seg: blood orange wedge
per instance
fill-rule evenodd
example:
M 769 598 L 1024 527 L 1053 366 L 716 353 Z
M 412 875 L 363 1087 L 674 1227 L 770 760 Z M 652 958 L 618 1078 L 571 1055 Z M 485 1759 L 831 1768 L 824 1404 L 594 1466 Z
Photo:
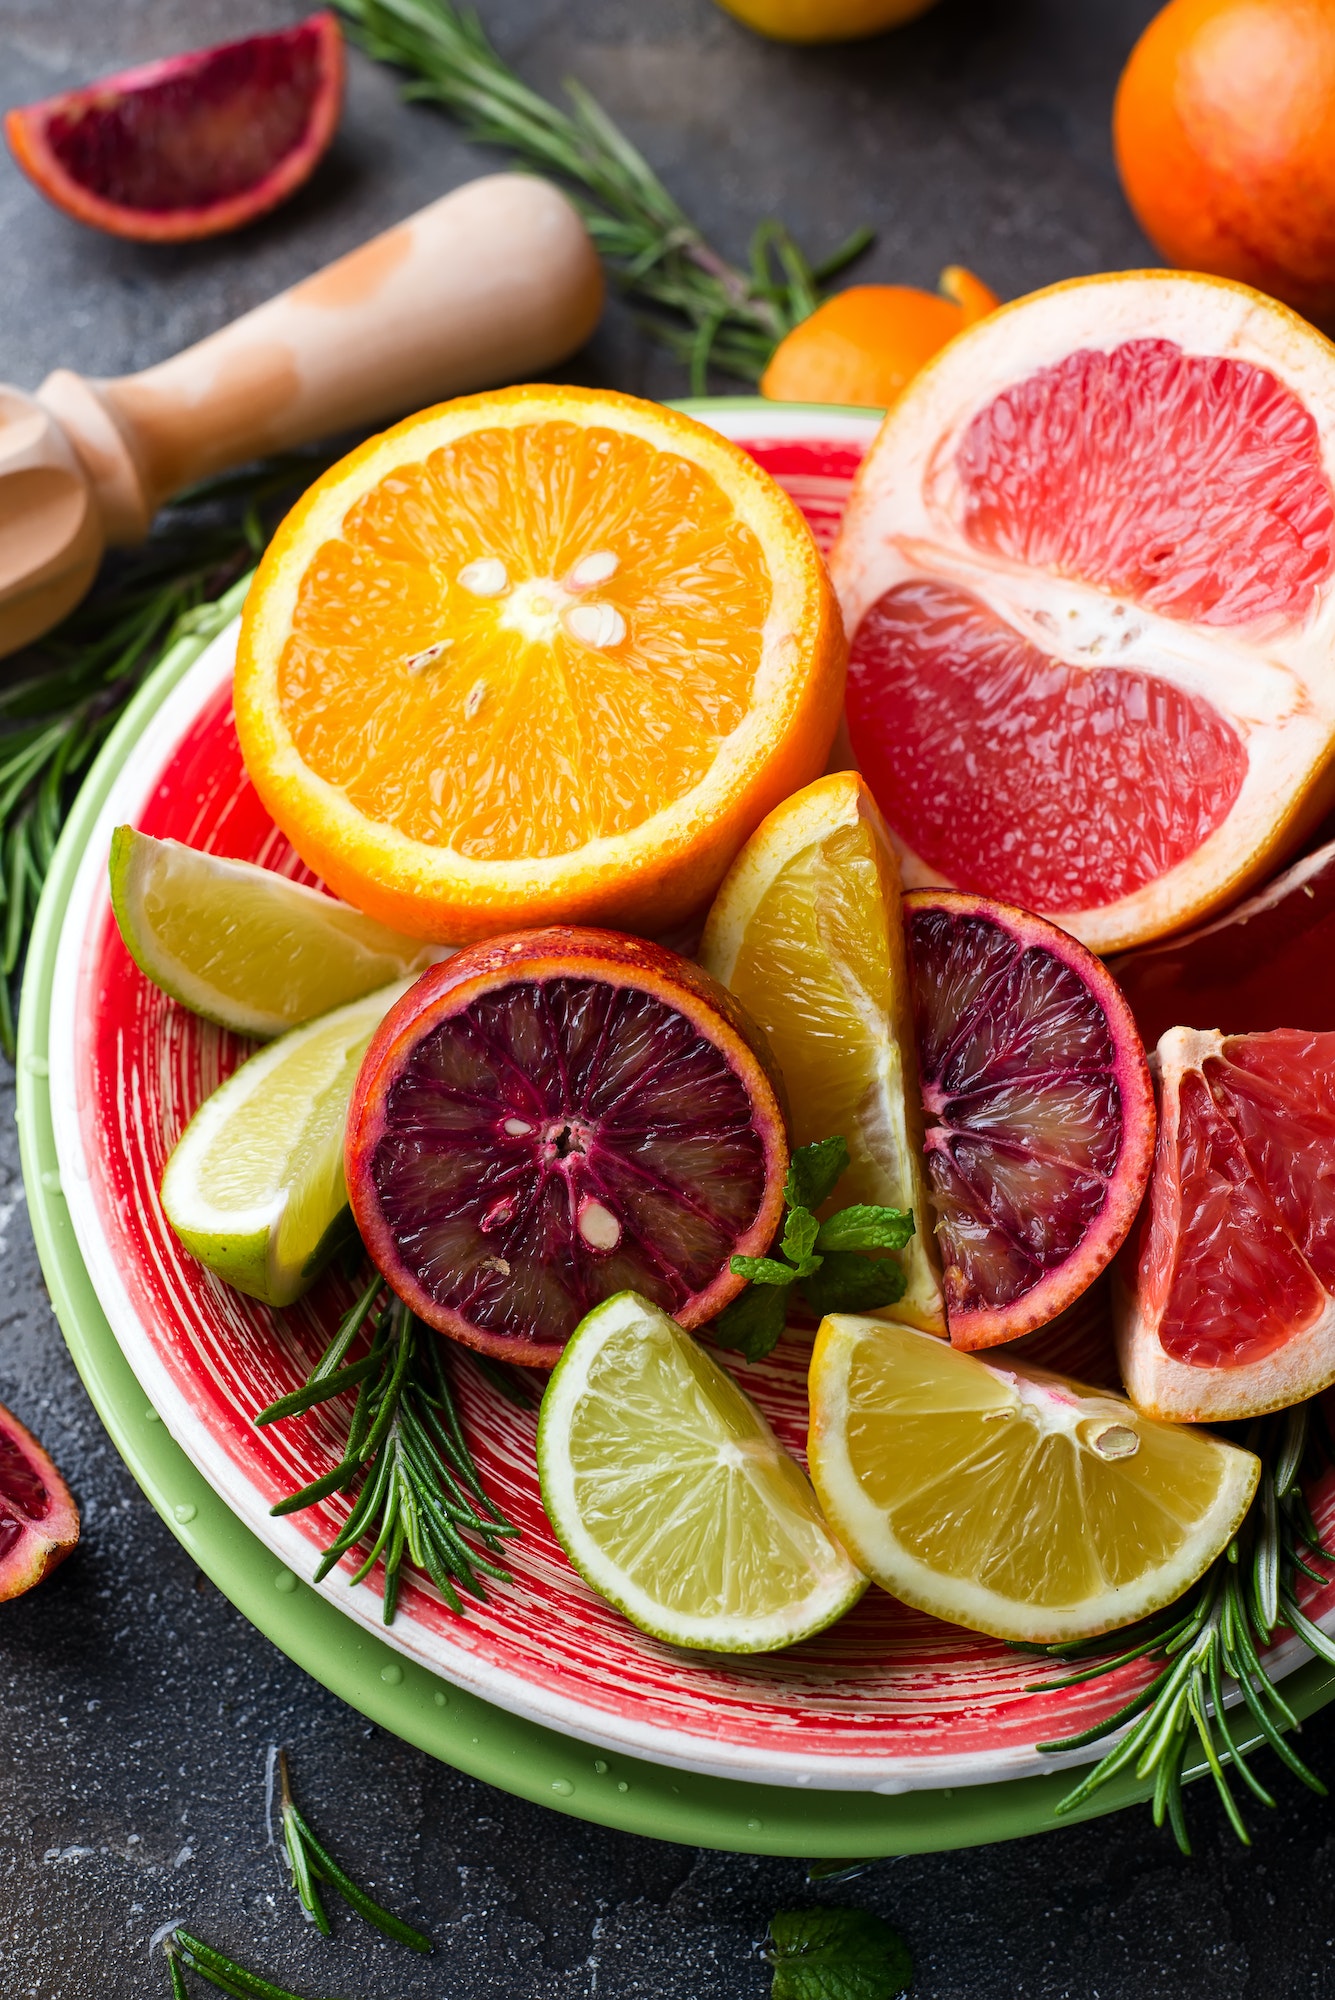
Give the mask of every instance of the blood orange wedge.
M 952 1344 L 972 1350 L 1015 1338 L 1049 1322 L 1083 1293 L 1114 1256 L 1132 1225 L 1149 1176 L 1154 1146 L 1154 1105 L 1146 1057 L 1128 1006 L 1107 969 L 1079 942 L 1044 919 L 981 897 L 927 889 L 905 897 L 906 933 L 914 992 L 918 1066 L 926 1121 L 926 1166 L 944 1275 L 947 1324 Z
M 36 1439 L 4 1406 L 0 1404 L 0 1602 L 14 1598 L 35 1585 L 70 1553 L 79 1537 L 79 1512 L 55 1465 Z
M 160 60 L 7 113 L 6 137 L 19 164 L 47 197 L 76 219 L 122 237 L 159 242 L 191 240 L 238 228 L 281 203 L 307 179 L 333 139 L 341 109 L 344 75 L 343 40 L 335 15 L 324 11 L 286 29 Z
M 1219 1421 L 1259 1414 L 1309 1398 L 1335 1381 L 1335 1033 L 1275 1032 L 1232 1036 L 1178 1027 L 1165 1034 L 1157 1049 L 1160 1103 L 1159 1134 L 1149 1203 L 1134 1257 L 1118 1268 L 1117 1335 L 1123 1378 L 1134 1403 L 1151 1414 L 1186 1421 Z
M 907 1287 L 890 1314 L 936 1333 L 944 1332 L 944 1311 L 923 1172 L 923 1130 L 913 1049 L 913 1029 L 897 861 L 882 820 L 864 782 L 853 772 L 824 776 L 774 810 L 743 849 L 711 906 L 700 948 L 701 962 L 733 992 L 765 1031 L 787 1085 L 794 1145 L 803 1146 L 838 1135 L 848 1146 L 850 1165 L 830 1206 L 873 1204 L 912 1212 L 916 1229 L 901 1257 Z
M 740 448 L 683 415 L 612 392 L 530 386 L 458 400 L 417 416 L 360 448 L 318 480 L 279 529 L 247 598 L 235 679 L 240 745 L 257 791 L 305 861 L 347 901 L 406 933 L 455 942 L 554 919 L 619 923 L 658 935 L 705 904 L 743 840 L 779 800 L 820 772 L 838 721 L 846 654 L 838 608 L 810 533 L 792 501 Z
M 922 371 L 890 414 L 861 470 L 832 562 L 852 642 L 847 713 L 853 750 L 901 847 L 908 883 L 956 885 L 1043 912 L 1101 952 L 1129 947 L 1204 918 L 1262 878 L 1324 811 L 1331 795 L 1335 700 L 1330 631 L 1335 614 L 1335 349 L 1292 313 L 1242 286 L 1193 275 L 1145 272 L 1068 282 L 997 311 L 960 336 Z
M 345 1169 L 354 1216 L 372 1256 L 398 1294 L 428 1323 L 485 1353 L 549 1368 L 586 1312 L 618 1291 L 634 1290 L 691 1329 L 709 1319 L 743 1288 L 728 1260 L 767 1251 L 781 1217 L 788 1152 L 785 1122 L 760 1032 L 728 993 L 699 968 L 657 946 L 614 933 L 555 927 L 467 948 L 425 974 L 390 1012 L 369 1047 L 352 1099 Z
M 1117 958 L 1111 966 L 1134 1011 L 1143 1040 L 1152 1048 L 1171 1027 L 1185 1022 L 1209 1024 L 1229 1035 L 1287 1027 L 1322 1031 L 1335 1027 L 1335 845 L 1333 841 L 1304 856 L 1254 895 L 1205 927 Z

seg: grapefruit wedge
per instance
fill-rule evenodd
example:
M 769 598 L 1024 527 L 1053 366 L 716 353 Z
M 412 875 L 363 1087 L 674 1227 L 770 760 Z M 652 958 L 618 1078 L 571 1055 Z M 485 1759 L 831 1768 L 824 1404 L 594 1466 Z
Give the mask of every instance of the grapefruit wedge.
M 1310 1398 L 1335 1382 L 1335 1187 L 1329 1166 L 1335 1155 L 1335 1034 L 1284 1030 L 1236 1036 L 1176 1027 L 1157 1046 L 1161 1119 L 1150 1196 L 1134 1257 L 1120 1276 L 1116 1321 L 1119 1355 L 1128 1395 L 1145 1414 L 1184 1421 L 1221 1421 L 1254 1416 Z
M 1335 709 L 1335 501 L 1335 348 L 1293 313 L 1243 286 L 1190 274 L 1140 272 L 1067 282 L 999 310 L 950 343 L 893 407 L 860 472 L 831 564 L 852 640 L 847 707 L 851 747 L 900 846 L 906 883 L 968 889 L 1044 913 L 1099 952 L 1125 949 L 1201 921 L 1261 880 L 1318 820 L 1331 799 Z

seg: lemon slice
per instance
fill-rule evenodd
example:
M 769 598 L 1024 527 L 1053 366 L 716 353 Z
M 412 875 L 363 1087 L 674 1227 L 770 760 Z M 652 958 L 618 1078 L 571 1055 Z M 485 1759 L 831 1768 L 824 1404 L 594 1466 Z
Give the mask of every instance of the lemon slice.
M 186 1249 L 231 1285 L 275 1307 L 289 1304 L 306 1289 L 349 1228 L 342 1146 L 350 1097 L 362 1058 L 379 1022 L 411 982 L 403 980 L 293 1030 L 250 1058 L 198 1109 L 167 1162 L 160 1193 L 166 1218 Z
M 709 914 L 700 950 L 701 963 L 737 995 L 768 1035 L 790 1095 L 793 1146 L 843 1135 L 851 1156 L 832 1206 L 866 1203 L 912 1210 L 917 1228 L 903 1256 L 907 1288 L 889 1316 L 943 1334 L 945 1321 L 931 1217 L 922 1168 L 923 1124 L 917 1077 L 897 862 L 880 814 L 859 775 L 843 771 L 823 778 L 785 801 L 758 828 L 730 870 Z
M 952 1622 L 1014 1641 L 1049 1643 L 1092 1636 L 1129 1623 L 1177 1599 L 1226 1547 L 1242 1520 L 1257 1486 L 1261 1464 L 1254 1455 L 1204 1432 L 1146 1419 L 1121 1397 L 1072 1383 L 1012 1356 L 988 1362 L 904 1327 L 862 1317 L 831 1315 L 820 1328 L 811 1362 L 809 1464 L 823 1509 L 852 1554 L 877 1583 L 906 1603 Z
M 374 991 L 442 955 L 417 940 L 402 937 L 349 906 L 261 867 L 210 854 L 121 825 L 113 833 L 110 857 L 111 900 L 123 940 L 136 963 L 149 979 L 187 1008 L 237 1032 L 266 1039 Z
M 537 1447 L 542 1499 L 563 1549 L 586 1582 L 640 1628 L 667 1643 L 718 1652 L 752 1653 L 788 1646 L 834 1623 L 861 1595 L 867 1585 L 823 1522 L 808 1481 L 778 1443 L 764 1417 L 718 1364 L 667 1315 L 636 1293 L 622 1291 L 590 1311 L 568 1342 L 543 1398 Z

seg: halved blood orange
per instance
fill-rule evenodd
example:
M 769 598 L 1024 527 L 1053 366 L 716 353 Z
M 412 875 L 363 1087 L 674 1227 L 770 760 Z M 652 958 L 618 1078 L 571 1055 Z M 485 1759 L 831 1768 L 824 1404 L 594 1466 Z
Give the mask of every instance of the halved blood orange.
M 1201 919 L 1259 880 L 1323 813 L 1333 792 L 1335 587 L 1335 349 L 1290 311 L 1240 285 L 1183 273 L 1142 272 L 1068 282 L 1001 309 L 962 334 L 922 371 L 890 414 L 861 470 L 831 562 L 852 640 L 847 708 L 852 749 L 903 851 L 906 882 L 955 885 L 1041 911 L 1101 952 L 1129 947 Z
M 0 1602 L 16 1597 L 36 1584 L 67 1557 L 79 1539 L 78 1509 L 53 1461 L 29 1431 L 0 1404 Z
M 925 889 L 905 896 L 906 935 L 915 1009 L 915 1035 L 926 1126 L 926 1170 L 943 1273 L 948 1335 L 955 1346 L 975 1350 L 1031 1332 L 1070 1306 L 1108 1265 L 1131 1228 L 1149 1176 L 1154 1148 L 1154 1104 L 1146 1058 L 1129 1007 L 1107 969 L 1080 942 L 1043 919 L 983 897 Z
M 1158 1044 L 1159 1134 L 1149 1202 L 1135 1251 L 1118 1270 L 1116 1317 L 1119 1355 L 1128 1394 L 1146 1414 L 1191 1422 L 1249 1417 L 1301 1401 L 1335 1383 L 1335 1062 L 1335 1034 L 1286 1030 L 1231 1036 L 1176 1026 Z
M 44 195 L 76 219 L 124 238 L 161 242 L 192 240 L 234 229 L 277 206 L 307 179 L 335 136 L 345 82 L 343 38 L 336 16 L 326 10 L 284 29 L 160 60 L 7 112 L 4 129 L 14 157 Z
M 586 929 L 550 928 L 473 945 L 429 970 L 391 1010 L 368 1048 L 349 1113 L 345 1171 L 353 1212 L 372 1257 L 399 1295 L 430 1325 L 488 1354 L 549 1368 L 586 1312 L 616 1292 L 636 1291 L 692 1329 L 713 1317 L 746 1282 L 730 1270 L 730 1256 L 765 1254 L 780 1221 L 788 1154 L 785 1118 L 763 1037 L 736 1000 L 708 974 L 670 951 L 629 936 Z
M 313 485 L 277 532 L 247 598 L 234 685 L 240 743 L 256 790 L 304 860 L 347 900 L 400 931 L 452 943 L 551 920 L 612 923 L 659 935 L 706 903 L 739 847 L 772 806 L 821 771 L 839 718 L 846 652 L 839 611 L 812 536 L 791 500 L 739 447 L 686 416 L 614 392 L 532 385 L 453 401 L 414 417 L 349 455 Z
M 1206 926 L 1117 958 L 1110 967 L 1130 1002 L 1145 1044 L 1152 1048 L 1170 1028 L 1182 1023 L 1207 1023 L 1228 1035 L 1282 1029 L 1335 1030 L 1335 841 L 1307 853 L 1258 892 Z

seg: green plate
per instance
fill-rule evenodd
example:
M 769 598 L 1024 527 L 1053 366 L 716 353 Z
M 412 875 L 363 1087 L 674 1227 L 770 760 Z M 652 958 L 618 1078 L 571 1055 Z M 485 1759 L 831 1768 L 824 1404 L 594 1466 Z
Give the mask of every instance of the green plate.
M 295 1577 L 231 1514 L 157 1418 L 112 1335 L 87 1275 L 60 1190 L 47 1080 L 47 1029 L 57 942 L 77 867 L 96 814 L 149 717 L 210 640 L 240 610 L 244 579 L 162 660 L 111 735 L 78 796 L 56 851 L 36 918 L 25 979 L 18 1034 L 17 1097 L 23 1171 L 36 1247 L 59 1321 L 81 1377 L 118 1450 L 148 1498 L 195 1562 L 243 1614 L 297 1664 L 368 1719 L 443 1761 L 516 1795 L 618 1830 L 732 1851 L 818 1858 L 858 1858 L 957 1848 L 1053 1829 L 1146 1798 L 1148 1787 L 1120 1777 L 1101 1790 L 1097 1802 L 1060 1821 L 1053 1810 L 1074 1779 L 1069 1772 L 985 1785 L 891 1795 L 790 1789 L 698 1775 L 594 1750 L 447 1685 L 370 1634 Z M 1335 1673 L 1313 1660 L 1285 1679 L 1285 1697 L 1302 1717 L 1335 1695 Z

